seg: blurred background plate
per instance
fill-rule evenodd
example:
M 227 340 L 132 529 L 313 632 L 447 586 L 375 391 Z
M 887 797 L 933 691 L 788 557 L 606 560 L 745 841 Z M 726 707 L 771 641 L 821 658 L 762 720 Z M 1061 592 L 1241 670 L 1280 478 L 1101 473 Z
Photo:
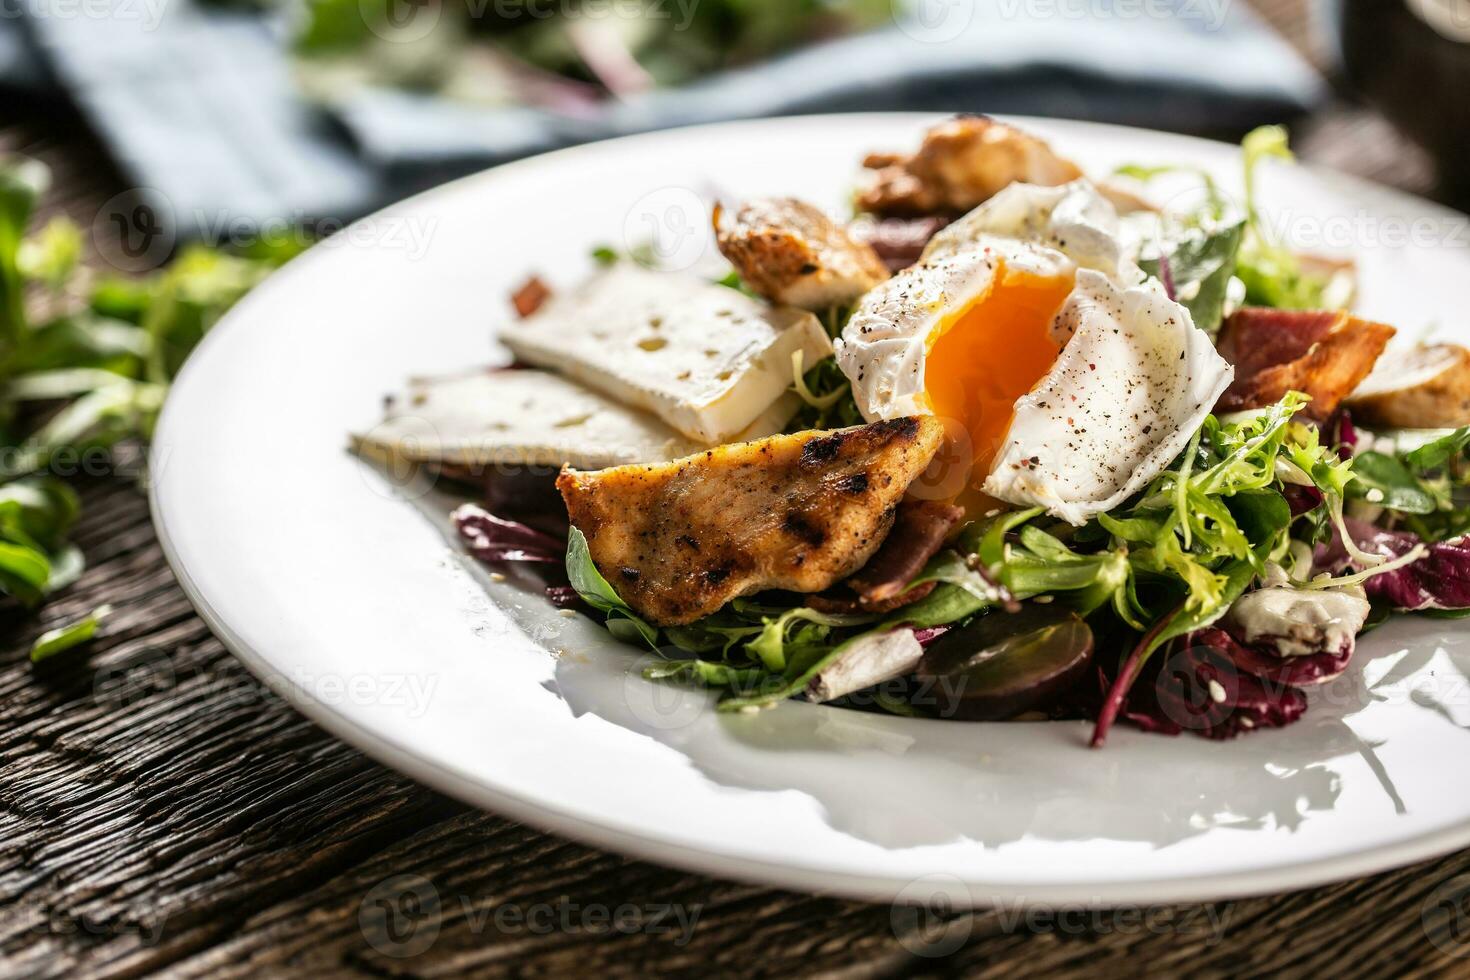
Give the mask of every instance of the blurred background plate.
M 292 263 L 231 311 L 182 371 L 155 438 L 154 516 L 174 569 L 208 624 L 251 669 L 331 732 L 435 788 L 534 825 L 627 853 L 717 875 L 872 898 L 935 896 L 972 903 L 1185 901 L 1287 889 L 1383 869 L 1470 844 L 1470 786 L 1458 777 L 1470 738 L 1470 633 L 1452 623 L 1406 617 L 1365 638 L 1353 669 L 1319 696 L 1303 723 L 1227 743 L 1116 731 L 1104 751 L 1088 751 L 1083 723 L 972 725 L 876 716 L 793 702 L 755 715 L 716 715 L 705 694 L 642 681 L 637 656 L 587 620 L 558 615 L 538 596 L 484 575 L 444 534 L 445 501 L 427 487 L 395 486 L 344 451 L 347 431 L 373 424 L 383 395 L 409 374 L 460 369 L 500 358 L 491 339 L 509 291 L 529 270 L 565 286 L 589 271 L 592 244 L 630 247 L 650 238 L 667 263 L 693 268 L 715 255 L 706 233 L 711 198 L 788 192 L 839 210 L 866 151 L 912 147 L 929 118 L 899 115 L 849 115 L 727 124 L 634 137 L 560 152 L 465 179 L 370 216 Z M 1275 168 L 1261 177 L 1263 204 L 1286 233 L 1348 248 L 1362 263 L 1362 311 L 1414 333 L 1440 328 L 1464 342 L 1463 288 L 1470 275 L 1465 216 L 1331 173 Z M 1201 163 L 1229 187 L 1239 184 L 1235 148 L 1184 137 L 1089 124 L 1020 120 L 1097 174 L 1126 161 Z

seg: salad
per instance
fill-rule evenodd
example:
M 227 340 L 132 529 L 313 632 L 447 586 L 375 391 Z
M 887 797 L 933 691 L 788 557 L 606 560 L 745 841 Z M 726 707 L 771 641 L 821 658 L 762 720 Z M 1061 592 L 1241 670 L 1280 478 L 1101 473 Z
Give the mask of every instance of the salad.
M 1470 350 L 1447 344 L 1390 345 L 1395 328 L 1353 315 L 1353 264 L 1295 253 L 1274 238 L 1255 203 L 1255 173 L 1266 158 L 1290 159 L 1284 130 L 1263 127 L 1242 143 L 1242 205 L 1201 171 L 1140 165 L 1091 176 L 1036 137 L 987 117 L 963 116 L 935 126 L 913 153 L 870 154 L 847 221 L 793 198 L 734 202 L 714 208 L 714 235 L 731 270 L 721 279 L 657 270 L 644 258 L 598 249 L 599 272 L 567 293 L 533 278 L 511 298 L 519 317 L 498 333 L 515 358 L 511 366 L 411 381 L 355 446 L 365 455 L 423 466 L 478 493 L 453 516 L 469 552 L 503 570 L 529 574 L 556 604 L 596 617 L 616 639 L 657 653 L 647 679 L 716 689 L 721 711 L 757 711 L 793 698 L 914 716 L 962 720 L 1089 719 L 1096 747 L 1119 722 L 1154 732 L 1225 738 L 1296 722 L 1308 708 L 1307 691 L 1345 671 L 1361 635 L 1394 614 L 1470 616 Z

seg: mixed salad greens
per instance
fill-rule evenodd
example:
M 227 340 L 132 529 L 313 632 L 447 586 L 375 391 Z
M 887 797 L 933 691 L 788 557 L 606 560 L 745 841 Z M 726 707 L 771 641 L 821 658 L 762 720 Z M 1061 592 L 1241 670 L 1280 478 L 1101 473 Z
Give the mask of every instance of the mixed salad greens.
M 186 249 L 170 266 L 143 278 L 96 277 L 82 267 L 83 229 L 66 217 L 55 217 L 28 234 L 34 213 L 50 182 L 47 167 L 31 159 L 0 160 L 0 435 L 5 451 L 0 460 L 0 593 L 33 609 L 82 573 L 83 555 L 67 538 L 80 510 L 80 498 L 68 478 L 118 472 L 118 449 L 140 447 L 149 440 L 170 382 L 192 348 L 223 312 L 299 248 L 289 243 L 258 243 L 239 255 L 199 246 Z M 32 660 L 49 658 L 92 638 L 108 608 L 104 607 L 74 623 L 45 633 L 34 642 Z
M 1041 508 L 992 511 L 955 534 L 909 584 L 937 583 L 924 599 L 890 612 L 823 612 L 795 593 L 765 593 L 739 600 L 694 624 L 660 629 L 641 619 L 595 566 L 582 533 L 572 527 L 565 559 L 570 587 L 560 597 L 601 613 L 615 636 L 659 653 L 646 678 L 692 682 L 721 691 L 720 711 L 751 711 L 815 689 L 858 658 L 869 657 L 897 626 L 911 629 L 926 651 L 918 668 L 902 679 L 848 692 L 836 702 L 910 715 L 970 718 L 1032 716 L 1092 719 L 1096 746 L 1120 717 L 1149 730 L 1223 737 L 1291 722 L 1306 709 L 1303 687 L 1342 671 L 1353 646 L 1294 651 L 1295 657 L 1268 655 L 1218 625 L 1244 593 L 1261 583 L 1312 593 L 1371 599 L 1368 629 L 1397 609 L 1453 618 L 1470 614 L 1470 482 L 1470 428 L 1399 438 L 1358 432 L 1343 409 L 1320 425 L 1303 417 L 1307 397 L 1293 392 L 1266 409 L 1206 418 L 1174 463 L 1124 505 L 1076 527 L 1045 516 Z M 1167 219 L 1141 263 L 1211 336 L 1240 301 L 1283 309 L 1319 308 L 1330 285 L 1268 234 L 1255 205 L 1255 170 L 1263 158 L 1290 158 L 1284 130 L 1269 126 L 1245 138 L 1244 213 L 1231 218 L 1222 194 L 1206 175 L 1200 209 Z M 861 424 L 846 377 L 830 360 L 805 371 L 798 360 L 794 388 L 805 404 L 787 432 Z M 849 311 L 834 309 L 826 316 L 827 331 L 837 337 Z M 1127 174 L 1146 181 L 1176 168 L 1128 167 Z

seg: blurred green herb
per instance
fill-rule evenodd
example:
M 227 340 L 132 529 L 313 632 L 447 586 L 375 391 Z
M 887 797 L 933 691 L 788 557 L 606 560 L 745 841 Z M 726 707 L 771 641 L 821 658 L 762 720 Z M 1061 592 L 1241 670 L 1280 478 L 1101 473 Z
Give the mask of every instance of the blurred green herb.
M 1195 324 L 1213 339 L 1221 327 L 1245 227 L 1244 218 L 1227 218 L 1227 202 L 1211 174 L 1198 168 L 1181 166 L 1147 167 L 1135 164 L 1118 167 L 1115 173 L 1146 182 L 1171 173 L 1184 173 L 1202 180 L 1206 200 L 1194 210 L 1161 212 L 1157 217 L 1157 224 L 1148 235 L 1139 265 L 1145 273 L 1170 285 L 1174 298 L 1188 309 Z
M 83 568 L 82 556 L 66 539 L 80 509 L 77 495 L 61 476 L 109 471 L 114 449 L 124 442 L 147 443 L 170 383 L 190 351 L 227 308 L 299 248 L 257 244 L 240 256 L 202 247 L 189 247 L 168 268 L 139 279 L 105 278 L 94 282 L 80 272 L 84 236 L 77 224 L 59 216 L 28 233 L 37 206 L 49 183 L 47 168 L 32 159 L 0 159 L 0 438 L 0 592 L 32 607 L 74 580 Z M 101 611 L 74 624 L 48 633 L 37 641 L 31 657 L 38 661 L 80 643 L 94 634 Z
M 1417 470 L 1431 470 L 1439 468 L 1462 456 L 1470 442 L 1470 427 L 1463 427 L 1403 454 L 1402 459 L 1406 465 Z
M 1294 162 L 1286 130 L 1280 126 L 1262 126 L 1248 133 L 1241 143 L 1244 193 L 1243 217 L 1228 219 L 1227 201 L 1210 174 L 1195 167 L 1124 165 L 1114 172 L 1145 182 L 1173 172 L 1198 176 L 1205 188 L 1205 204 L 1196 213 L 1182 216 L 1177 229 L 1164 228 L 1158 250 L 1170 260 L 1169 270 L 1178 298 L 1191 312 L 1197 325 L 1213 335 L 1219 324 L 1231 275 L 1241 280 L 1247 304 L 1292 309 L 1314 309 L 1323 307 L 1330 282 L 1305 270 L 1300 258 L 1281 243 L 1265 225 L 1258 206 L 1257 179 L 1261 162 L 1271 159 Z M 1157 255 L 1139 262 L 1151 276 L 1162 273 Z
M 1327 282 L 1305 272 L 1297 256 L 1279 242 L 1264 225 L 1257 205 L 1256 178 L 1260 163 L 1270 158 L 1294 163 L 1295 158 L 1289 148 L 1287 132 L 1282 126 L 1264 126 L 1250 132 L 1242 141 L 1247 232 L 1240 250 L 1236 274 L 1245 284 L 1247 302 L 1258 305 L 1292 309 L 1316 309 L 1322 306 Z
M 95 635 L 103 618 L 111 613 L 111 606 L 103 605 L 85 617 L 67 625 L 47 631 L 36 640 L 31 649 L 30 658 L 33 663 L 39 663 L 90 641 Z

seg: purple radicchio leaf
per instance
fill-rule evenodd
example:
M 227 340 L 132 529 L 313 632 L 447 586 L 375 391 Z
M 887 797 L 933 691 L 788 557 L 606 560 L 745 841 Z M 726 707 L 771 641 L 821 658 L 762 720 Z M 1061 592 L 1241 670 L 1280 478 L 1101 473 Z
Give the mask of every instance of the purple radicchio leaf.
M 558 609 L 571 609 L 582 610 L 588 608 L 573 587 L 569 585 L 547 585 L 544 590 L 546 596 L 553 606 Z
M 1358 443 L 1358 436 L 1349 411 L 1346 407 L 1339 407 L 1322 426 L 1326 445 L 1336 447 L 1340 458 L 1345 460 L 1351 458 L 1355 454 Z
M 1470 543 L 1462 536 L 1446 541 L 1428 545 L 1428 554 L 1406 567 L 1370 578 L 1364 585 L 1370 598 L 1389 603 L 1398 611 L 1452 610 L 1470 607 Z
M 1267 686 L 1302 688 L 1324 683 L 1340 675 L 1349 665 L 1356 643 L 1350 642 L 1340 649 L 1293 656 L 1282 656 L 1270 650 L 1243 643 L 1224 629 L 1212 628 L 1191 635 L 1187 643 L 1210 648 L 1224 654 L 1237 669 L 1262 681 Z
M 1452 610 L 1470 608 L 1470 540 L 1462 536 L 1427 545 L 1428 554 L 1404 567 L 1369 578 L 1363 585 L 1370 600 L 1389 604 L 1398 611 Z M 1401 557 L 1423 543 L 1417 535 L 1404 531 L 1387 531 L 1363 521 L 1348 519 L 1345 524 L 1355 543 L 1363 551 L 1391 558 Z M 1335 536 L 1331 543 L 1318 548 L 1315 562 L 1316 568 L 1339 571 L 1355 567 L 1340 539 Z
M 1288 484 L 1283 487 L 1283 495 L 1287 501 L 1290 509 L 1290 514 L 1294 518 L 1310 512 L 1323 503 L 1324 496 L 1321 490 L 1314 486 L 1308 486 L 1293 484 Z
M 1167 297 L 1173 302 L 1177 299 L 1175 286 L 1168 256 L 1161 254 L 1158 259 L 1159 278 Z
M 473 504 L 466 504 L 454 511 L 451 518 L 471 554 L 483 561 L 495 563 L 514 562 L 549 564 L 559 564 L 565 561 L 565 544 L 546 534 L 521 523 L 501 518 Z
M 921 646 L 926 648 L 941 636 L 950 631 L 952 625 L 946 624 L 913 631 L 915 638 Z
M 1228 739 L 1256 729 L 1282 727 L 1298 721 L 1307 708 L 1307 698 L 1298 688 L 1261 679 L 1238 666 L 1229 653 L 1208 644 L 1191 642 L 1192 636 L 1173 643 L 1173 652 L 1160 662 L 1151 684 L 1137 684 L 1121 716 L 1142 730 L 1170 735 L 1188 731 L 1214 740 Z
M 1346 517 L 1344 524 L 1353 541 L 1362 551 L 1390 558 L 1400 557 L 1421 542 L 1418 536 L 1410 532 L 1385 530 L 1365 521 Z M 1330 542 L 1318 545 L 1314 552 L 1313 571 L 1338 574 L 1355 570 L 1356 566 L 1343 542 L 1340 534 L 1335 532 Z

